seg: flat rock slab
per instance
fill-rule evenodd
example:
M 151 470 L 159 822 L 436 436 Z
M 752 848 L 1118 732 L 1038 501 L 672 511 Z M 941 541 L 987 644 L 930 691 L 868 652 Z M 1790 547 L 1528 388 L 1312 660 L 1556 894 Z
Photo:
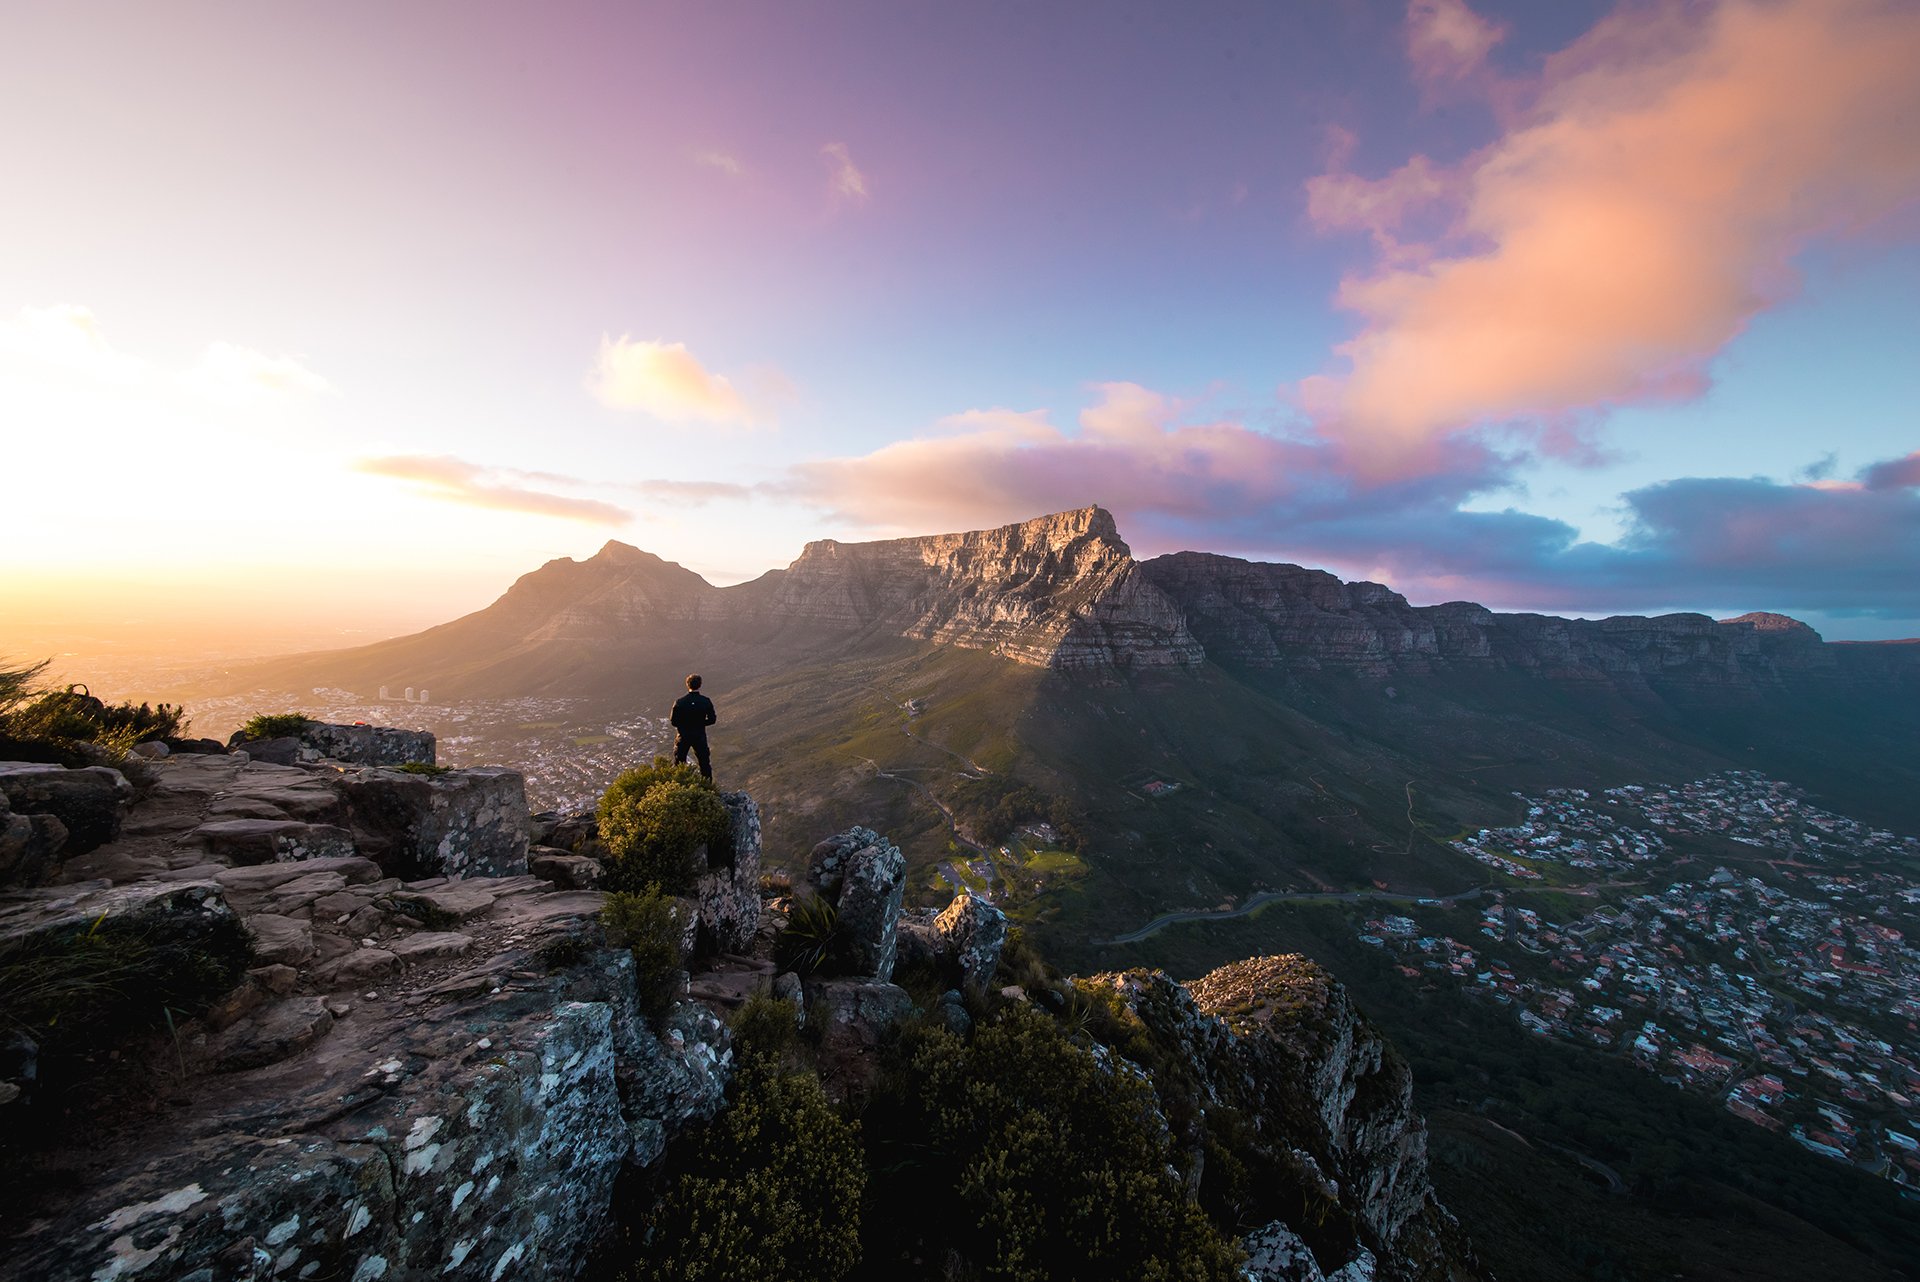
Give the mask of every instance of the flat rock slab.
M 346 829 L 288 819 L 232 818 L 217 820 L 200 825 L 192 834 L 212 855 L 239 866 L 251 866 L 271 862 L 302 862 L 354 856 L 355 847 L 352 835 Z
M 740 1006 L 753 996 L 771 992 L 775 969 L 771 962 L 749 965 L 725 965 L 692 976 L 688 994 L 696 1000 L 731 1008 Z
M 361 947 L 322 966 L 313 973 L 315 983 L 328 987 L 358 988 L 372 982 L 386 979 L 399 969 L 402 963 L 396 953 L 377 947 Z
M 523 926 L 531 926 L 564 918 L 597 916 L 605 902 L 605 894 L 597 891 L 573 891 L 536 895 L 521 895 L 498 902 L 492 918 Z
M 258 893 L 273 889 L 299 878 L 318 873 L 338 873 L 345 884 L 364 884 L 382 880 L 380 867 L 369 859 L 354 857 L 341 857 L 225 869 L 217 877 L 219 884 L 233 894 Z
M 259 1008 L 209 1040 L 203 1054 L 211 1071 L 226 1073 L 262 1067 L 285 1060 L 313 1046 L 332 1029 L 334 1019 L 322 998 L 312 997 L 278 1001 Z
M 496 898 L 484 881 L 474 881 L 430 891 L 407 891 L 396 893 L 391 897 L 396 910 L 432 924 L 447 921 L 463 921 L 490 912 Z
M 529 867 L 532 874 L 559 888 L 589 890 L 598 888 L 603 879 L 604 871 L 601 862 L 590 857 L 570 854 L 546 848 L 536 848 L 530 853 Z
M 411 962 L 462 956 L 471 950 L 475 942 L 472 936 L 451 932 L 426 932 L 401 938 L 388 943 L 387 950 L 403 961 Z
M 309 923 L 297 918 L 270 913 L 258 913 L 245 918 L 245 923 L 254 940 L 257 959 L 263 963 L 299 966 L 314 958 L 316 950 L 312 929 Z
M 233 920 L 219 885 L 210 882 L 146 883 L 116 887 L 105 881 L 90 881 L 0 893 L 0 942 L 28 938 L 48 932 L 89 928 L 104 920 L 134 923 L 167 919 Z
M 211 813 L 242 814 L 246 808 L 266 808 L 283 817 L 310 822 L 337 824 L 346 819 L 346 810 L 339 793 L 324 781 L 316 780 L 308 783 L 292 784 L 266 784 L 218 798 L 210 808 Z

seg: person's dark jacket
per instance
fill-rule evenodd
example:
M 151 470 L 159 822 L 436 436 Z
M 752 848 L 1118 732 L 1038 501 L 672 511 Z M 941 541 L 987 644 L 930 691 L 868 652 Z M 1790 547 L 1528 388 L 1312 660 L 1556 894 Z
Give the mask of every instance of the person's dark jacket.
M 689 691 L 674 703 L 670 719 L 671 725 L 683 736 L 690 740 L 704 738 L 706 727 L 716 723 L 717 717 L 714 705 L 710 699 L 698 691 Z

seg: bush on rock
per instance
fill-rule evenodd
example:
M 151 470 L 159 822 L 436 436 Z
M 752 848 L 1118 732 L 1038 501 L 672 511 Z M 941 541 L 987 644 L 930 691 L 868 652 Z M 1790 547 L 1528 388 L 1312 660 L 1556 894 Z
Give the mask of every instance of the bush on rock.
M 602 797 L 597 810 L 600 840 L 605 851 L 606 884 L 611 890 L 637 891 L 654 884 L 671 895 L 687 892 L 706 868 L 695 852 L 723 848 L 731 839 L 730 819 L 713 785 L 690 766 L 676 766 L 661 756 L 650 766 L 627 771 L 617 778 Z
M 629 1275 L 631 1282 L 832 1282 L 847 1275 L 860 1259 L 860 1208 L 867 1177 L 856 1123 L 841 1118 L 829 1103 L 818 1080 L 809 1074 L 779 1072 L 766 1060 L 755 1059 L 741 1070 L 733 1102 L 694 1140 L 686 1166 L 668 1188 L 651 1219 L 647 1255 Z

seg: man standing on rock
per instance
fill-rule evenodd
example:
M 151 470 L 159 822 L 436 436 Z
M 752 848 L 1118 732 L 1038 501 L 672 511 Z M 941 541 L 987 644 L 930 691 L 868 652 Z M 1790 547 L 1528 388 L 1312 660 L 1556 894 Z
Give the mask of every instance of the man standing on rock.
M 696 757 L 702 775 L 710 780 L 712 774 L 706 728 L 717 721 L 714 703 L 699 691 L 703 679 L 696 674 L 685 678 L 688 692 L 679 698 L 673 706 L 670 721 L 676 731 L 674 758 L 675 764 L 685 764 L 690 749 Z

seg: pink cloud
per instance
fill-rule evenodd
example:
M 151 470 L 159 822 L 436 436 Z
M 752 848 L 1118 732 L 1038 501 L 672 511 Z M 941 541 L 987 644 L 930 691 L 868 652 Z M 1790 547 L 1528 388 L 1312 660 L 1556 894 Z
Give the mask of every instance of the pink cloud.
M 867 177 L 854 163 L 845 142 L 832 142 L 821 147 L 821 155 L 827 160 L 829 168 L 829 194 L 837 204 L 864 204 L 869 198 L 869 186 Z
M 1870 467 L 1862 474 L 1859 485 L 1873 490 L 1920 487 L 1920 451 L 1915 451 L 1902 458 L 1881 462 Z
M 450 456 L 405 455 L 372 458 L 359 461 L 353 468 L 362 473 L 413 482 L 417 492 L 429 498 L 481 508 L 515 512 L 607 525 L 625 525 L 634 514 L 614 504 L 529 488 L 521 482 L 533 480 L 579 484 L 583 483 L 545 473 L 523 473 L 508 469 L 491 468 Z
M 1481 72 L 1490 51 L 1507 35 L 1505 26 L 1475 14 L 1462 0 L 1410 0 L 1407 19 L 1408 57 L 1419 77 L 1430 86 L 1467 80 Z
M 1152 512 L 1197 519 L 1294 494 L 1297 480 L 1323 474 L 1324 446 L 1276 438 L 1232 422 L 1180 424 L 1181 403 L 1134 383 L 1098 385 L 1098 400 L 1080 413 L 1077 433 L 1053 425 L 1044 411 L 977 410 L 942 421 L 942 434 L 896 442 L 865 456 L 800 463 L 780 489 L 858 525 L 923 532 L 936 526 L 989 525 L 1096 502 L 1125 511 Z
M 1417 156 L 1386 178 L 1369 181 L 1334 171 L 1309 184 L 1309 210 L 1317 225 L 1368 231 L 1381 251 L 1374 271 L 1345 279 L 1337 300 L 1364 320 L 1359 334 L 1338 349 L 1350 371 L 1305 381 L 1299 397 L 1363 475 L 1381 479 L 1433 467 L 1437 440 L 1486 425 L 1565 422 L 1618 404 L 1690 398 L 1706 387 L 1708 363 L 1756 314 L 1794 289 L 1793 257 L 1815 238 L 1861 230 L 1920 195 L 1920 9 L 1898 0 L 1726 0 L 1705 8 L 1670 1 L 1620 10 L 1549 62 L 1502 138 L 1451 169 Z M 1487 36 L 1462 25 L 1457 4 L 1415 5 L 1410 23 L 1428 59 L 1483 57 Z

